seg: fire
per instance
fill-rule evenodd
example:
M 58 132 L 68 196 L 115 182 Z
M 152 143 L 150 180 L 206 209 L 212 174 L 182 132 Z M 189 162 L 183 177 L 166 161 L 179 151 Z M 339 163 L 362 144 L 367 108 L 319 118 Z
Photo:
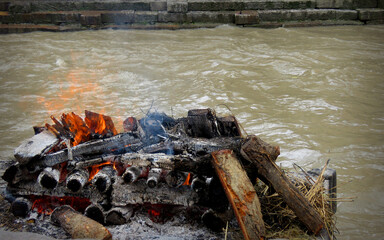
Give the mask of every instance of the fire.
M 188 186 L 192 184 L 190 183 L 191 179 L 191 173 L 188 173 L 187 177 L 184 183 L 182 184 L 184 185 L 188 185 Z
M 74 134 L 74 138 L 72 143 L 73 147 L 83 142 L 89 141 L 91 138 L 91 132 L 89 128 L 88 128 L 86 124 L 81 117 L 72 112 L 73 113 L 66 114 L 62 114 L 61 120 L 64 126 L 68 128 L 70 132 Z
M 50 215 L 56 207 L 58 207 L 64 205 L 69 205 L 76 210 L 83 213 L 87 206 L 91 204 L 90 200 L 86 198 L 65 196 L 63 197 L 46 196 L 44 195 L 42 196 L 30 195 L 29 197 L 32 203 L 32 210 L 35 210 L 37 213 L 46 215 Z
M 114 165 L 113 162 L 112 162 L 109 161 L 105 162 L 91 166 L 88 168 L 90 169 L 89 173 L 89 177 L 88 181 L 91 181 L 98 172 L 105 166 L 110 165 Z
M 108 134 L 112 135 L 116 135 L 117 131 L 111 118 L 111 117 L 101 114 L 100 114 L 85 110 L 85 121 L 90 130 L 94 132 L 103 136 L 107 135 Z

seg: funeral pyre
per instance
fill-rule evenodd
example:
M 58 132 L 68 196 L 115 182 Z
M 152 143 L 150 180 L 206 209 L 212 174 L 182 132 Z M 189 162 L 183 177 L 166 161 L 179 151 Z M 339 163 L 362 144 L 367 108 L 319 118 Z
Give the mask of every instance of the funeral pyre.
M 17 199 L 12 202 L 12 210 L 15 215 L 23 217 L 33 210 L 43 214 L 52 215 L 52 221 L 59 223 L 74 237 L 79 237 L 78 232 L 73 233 L 75 226 L 65 221 L 74 217 L 79 212 L 103 225 L 125 224 L 137 209 L 146 208 L 153 221 L 164 221 L 167 217 L 169 206 L 193 210 L 194 214 L 201 214 L 201 219 L 210 229 L 221 230 L 225 225 L 225 221 L 229 221 L 227 213 L 230 205 L 245 239 L 263 239 L 266 235 L 266 228 L 258 195 L 254 186 L 257 179 L 261 179 L 272 191 L 280 196 L 293 213 L 311 234 L 329 236 L 327 222 L 298 188 L 297 183 L 288 178 L 274 162 L 280 153 L 280 148 L 266 143 L 256 136 L 243 137 L 238 122 L 234 116 L 217 117 L 213 109 L 196 109 L 188 111 L 187 117 L 176 119 L 158 111 L 149 112 L 142 118 L 129 117 L 123 122 L 124 132 L 118 134 L 111 117 L 86 110 L 84 120 L 75 113 L 63 114 L 60 119 L 50 116 L 54 124 L 46 124 L 42 127 L 34 127 L 35 135 L 21 144 L 15 151 L 16 163 L 8 168 L 2 177 L 8 183 L 7 191 Z M 108 230 L 96 227 L 94 231 L 99 235 L 84 235 L 87 237 L 107 239 L 111 237 Z M 335 176 L 331 176 L 328 193 L 335 194 Z M 88 224 L 86 220 L 80 220 L 86 225 L 96 226 L 96 222 Z M 324 171 L 311 176 L 323 177 Z M 330 209 L 335 211 L 335 206 L 330 203 Z

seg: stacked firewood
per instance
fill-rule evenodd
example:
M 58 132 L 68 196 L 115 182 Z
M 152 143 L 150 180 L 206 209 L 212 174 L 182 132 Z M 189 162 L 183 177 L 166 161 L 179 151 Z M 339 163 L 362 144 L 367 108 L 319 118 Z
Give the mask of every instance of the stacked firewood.
M 158 204 L 182 206 L 200 206 L 218 211 L 230 204 L 236 216 L 245 239 L 264 239 L 266 232 L 259 199 L 254 186 L 256 179 L 260 179 L 276 191 L 312 234 L 326 236 L 324 221 L 309 201 L 274 162 L 280 153 L 279 147 L 270 145 L 256 136 L 243 137 L 238 122 L 234 116 L 218 117 L 212 109 L 198 109 L 188 111 L 187 117 L 175 119 L 163 113 L 149 112 L 142 118 L 128 117 L 124 122 L 124 132 L 118 134 L 110 117 L 88 111 L 85 112 L 85 120 L 73 113 L 63 114 L 60 120 L 52 117 L 54 124 L 34 128 L 36 134 L 22 143 L 15 151 L 16 163 L 7 169 L 3 177 L 8 183 L 8 191 L 15 196 L 24 199 L 22 204 L 15 202 L 15 208 L 22 206 L 28 211 L 34 203 L 28 204 L 32 196 L 73 197 L 77 199 L 87 199 L 88 204 L 85 209 L 80 209 L 88 216 L 103 224 L 122 224 L 128 221 L 133 211 L 134 206 L 146 204 Z M 56 220 L 61 218 L 58 212 L 72 215 L 72 210 L 60 208 L 54 215 Z

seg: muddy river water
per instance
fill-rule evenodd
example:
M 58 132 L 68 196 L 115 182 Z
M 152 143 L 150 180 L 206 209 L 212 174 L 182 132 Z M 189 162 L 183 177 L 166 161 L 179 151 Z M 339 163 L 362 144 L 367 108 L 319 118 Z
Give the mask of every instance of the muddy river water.
M 110 115 L 120 130 L 125 116 L 143 116 L 153 102 L 152 108 L 177 117 L 186 116 L 188 108 L 215 108 L 218 116 L 230 113 L 222 104 L 227 104 L 249 134 L 256 134 L 266 141 L 280 146 L 282 150 L 277 162 L 284 167 L 292 168 L 293 162 L 306 169 L 323 166 L 327 159 L 331 159 L 330 166 L 338 171 L 338 197 L 343 198 L 354 198 L 354 202 L 339 202 L 337 215 L 338 239 L 384 239 L 384 26 L 349 26 L 320 28 L 258 29 L 221 26 L 214 29 L 167 31 L 117 31 L 111 30 L 62 33 L 35 33 L 0 36 L 0 158 L 5 161 L 12 158 L 14 149 L 24 139 L 33 135 L 32 126 L 50 122 L 49 116 L 72 111 L 82 114 L 85 109 Z

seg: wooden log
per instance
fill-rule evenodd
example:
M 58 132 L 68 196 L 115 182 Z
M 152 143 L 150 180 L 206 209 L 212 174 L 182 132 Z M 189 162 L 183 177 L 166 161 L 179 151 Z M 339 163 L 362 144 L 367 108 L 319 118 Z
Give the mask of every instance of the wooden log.
M 211 138 L 216 137 L 219 135 L 217 127 L 216 119 L 216 115 L 214 111 L 211 109 L 194 109 L 188 111 L 187 124 L 187 131 L 186 131 L 190 136 L 194 137 Z
M 228 199 L 231 204 L 245 239 L 247 240 L 256 239 L 264 239 L 265 233 L 265 229 L 264 222 L 262 218 L 260 203 L 256 192 L 244 169 L 242 167 L 236 156 L 232 150 L 222 150 L 212 153 L 213 158 L 212 163 L 226 193 Z
M 91 204 L 85 209 L 84 214 L 84 215 L 104 225 L 105 223 L 105 214 L 104 210 L 100 204 Z
M 264 177 L 272 186 L 283 199 L 305 226 L 312 232 L 317 235 L 323 227 L 324 223 L 319 214 L 310 203 L 278 167 L 274 162 L 274 157 L 270 151 L 274 149 L 262 144 L 262 140 L 256 136 L 249 136 L 241 149 L 241 155 L 256 166 L 258 170 L 258 174 Z
M 236 118 L 233 116 L 225 116 L 227 117 L 223 117 L 217 118 L 217 120 L 218 130 L 221 136 L 233 137 L 237 136 L 241 136 L 241 131 L 238 123 Z
M 77 158 L 83 156 L 94 155 L 93 156 L 111 153 L 111 152 L 116 151 L 123 148 L 127 151 L 137 151 L 136 147 L 143 145 L 138 137 L 131 133 L 123 133 L 109 138 L 92 141 L 87 142 L 76 146 L 71 148 L 72 152 L 73 159 L 76 161 Z M 65 149 L 52 154 L 43 155 L 42 159 L 38 160 L 36 163 L 37 166 L 46 167 L 51 166 L 68 161 L 68 149 Z
M 47 130 L 45 130 L 38 134 L 37 134 L 30 138 L 22 142 L 22 143 L 19 147 L 15 149 L 14 154 L 15 157 L 17 161 L 21 164 L 26 164 L 33 159 L 39 158 L 41 155 L 47 152 L 59 142 L 59 139 L 54 134 Z
M 92 180 L 92 184 L 100 193 L 104 193 L 108 191 L 110 189 L 112 182 L 112 178 L 115 177 L 116 173 L 112 166 L 105 166 L 96 174 Z
M 77 169 L 68 176 L 66 180 L 66 188 L 75 193 L 80 191 L 85 185 L 88 181 L 89 176 L 89 172 L 85 170 L 81 169 Z
M 130 206 L 126 206 L 124 207 L 115 207 L 109 210 L 106 215 L 106 223 L 109 225 L 119 225 L 127 223 L 133 214 L 133 208 Z
M 51 167 L 48 167 L 42 171 L 39 175 L 38 178 L 38 182 L 42 188 L 50 189 L 54 189 L 57 185 L 59 183 L 60 175 L 60 171 L 56 169 L 52 169 Z
M 97 222 L 77 212 L 67 205 L 65 205 L 55 209 L 51 215 L 51 221 L 55 223 L 60 225 L 66 232 L 70 234 L 72 238 L 77 239 L 93 239 L 112 240 L 112 236 L 110 232 L 104 226 Z
M 16 198 L 12 203 L 10 211 L 15 215 L 13 216 L 22 217 L 26 217 L 29 213 L 31 209 L 32 205 L 32 203 L 28 200 L 26 198 L 20 197 L 18 198 Z

